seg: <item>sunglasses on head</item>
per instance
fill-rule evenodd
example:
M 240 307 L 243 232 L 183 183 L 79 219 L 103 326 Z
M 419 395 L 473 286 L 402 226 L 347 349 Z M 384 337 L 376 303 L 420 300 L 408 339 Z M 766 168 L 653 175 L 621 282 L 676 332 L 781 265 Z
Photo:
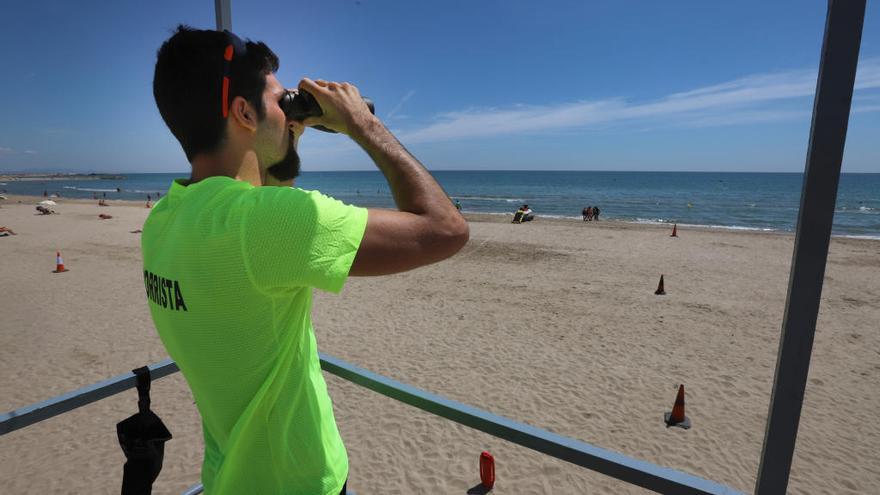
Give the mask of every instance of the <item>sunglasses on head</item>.
M 289 120 L 302 120 L 308 117 L 322 115 L 322 110 L 312 95 L 304 91 L 302 92 L 286 90 L 279 100 L 279 104 Z M 228 30 L 222 31 L 226 37 L 226 43 L 223 56 L 224 62 L 224 73 L 222 83 L 222 114 L 224 119 L 228 117 L 229 101 L 229 91 L 231 83 L 231 63 L 237 57 L 244 56 L 247 52 L 245 43 L 236 35 Z
M 228 117 L 229 95 L 229 89 L 231 82 L 231 65 L 234 58 L 244 56 L 247 52 L 245 43 L 233 33 L 227 30 L 223 31 L 227 40 L 223 55 L 224 63 L 224 72 L 222 84 L 222 115 L 224 119 Z

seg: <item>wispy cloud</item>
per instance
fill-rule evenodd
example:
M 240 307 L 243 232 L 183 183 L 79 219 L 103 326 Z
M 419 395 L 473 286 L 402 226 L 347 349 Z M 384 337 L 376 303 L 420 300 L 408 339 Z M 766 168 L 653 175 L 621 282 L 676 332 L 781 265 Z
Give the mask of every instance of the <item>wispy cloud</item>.
M 397 113 L 410 98 L 415 95 L 416 91 L 414 90 L 409 90 L 399 101 L 395 107 L 388 113 L 386 118 L 391 119 L 396 117 L 401 118 L 406 116 L 398 116 Z
M 662 121 L 663 125 L 703 127 L 777 121 L 805 117 L 811 109 L 794 110 L 785 102 L 814 95 L 816 85 L 816 69 L 802 69 L 765 74 L 752 75 L 723 83 L 668 95 L 655 100 L 633 102 L 621 97 L 594 101 L 577 101 L 559 105 L 528 106 L 515 104 L 508 108 L 476 108 L 440 114 L 428 126 L 399 132 L 400 139 L 408 144 L 506 136 L 543 131 L 578 130 L 627 123 L 646 123 Z M 856 90 L 880 88 L 880 57 L 861 60 L 856 83 Z M 857 111 L 873 111 L 870 105 Z
M 32 150 L 26 150 L 20 151 L 13 148 L 7 147 L 0 147 L 0 154 L 37 154 L 37 152 Z
M 852 112 L 860 113 L 864 113 L 880 111 L 880 105 L 865 105 L 863 106 L 853 106 Z

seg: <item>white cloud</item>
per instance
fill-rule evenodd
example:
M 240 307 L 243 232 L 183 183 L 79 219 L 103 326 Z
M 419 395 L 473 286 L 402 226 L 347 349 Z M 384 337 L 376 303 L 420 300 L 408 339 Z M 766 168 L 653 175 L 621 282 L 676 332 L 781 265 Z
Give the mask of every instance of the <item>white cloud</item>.
M 397 113 L 410 98 L 415 95 L 415 90 L 409 90 L 401 99 L 397 104 L 388 114 L 386 118 L 389 119 L 395 118 L 397 115 Z
M 809 114 L 811 106 L 804 110 L 792 110 L 786 101 L 813 96 L 816 87 L 817 73 L 816 69 L 801 69 L 773 73 L 753 75 L 714 85 L 669 95 L 652 101 L 632 102 L 625 99 L 609 99 L 594 101 L 579 101 L 558 105 L 529 106 L 515 105 L 508 108 L 476 108 L 440 114 L 435 118 L 435 122 L 421 128 L 405 130 L 398 134 L 401 140 L 407 144 L 505 136 L 536 132 L 586 129 L 608 124 L 660 122 L 664 125 L 683 126 L 702 126 L 737 125 L 802 118 Z M 857 90 L 880 88 L 880 58 L 861 59 L 855 86 Z M 870 106 L 854 111 L 871 111 Z
M 0 153 L 7 154 L 17 154 L 21 153 L 26 154 L 37 154 L 37 152 L 32 150 L 29 150 L 19 151 L 15 149 L 7 147 L 0 147 Z
M 852 112 L 859 113 L 863 113 L 880 111 L 880 105 L 866 105 L 862 106 L 855 106 L 852 108 Z

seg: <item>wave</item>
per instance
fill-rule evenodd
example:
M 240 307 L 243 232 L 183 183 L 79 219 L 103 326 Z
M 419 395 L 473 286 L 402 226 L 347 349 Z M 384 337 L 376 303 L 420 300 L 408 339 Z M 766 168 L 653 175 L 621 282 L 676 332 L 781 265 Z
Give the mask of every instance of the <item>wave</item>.
M 747 231 L 770 232 L 775 232 L 779 230 L 777 229 L 765 227 L 753 227 L 734 225 L 725 225 L 703 224 L 679 224 L 685 227 L 709 228 L 726 230 Z
M 880 241 L 880 235 L 849 235 L 843 234 L 845 235 L 834 235 L 831 237 L 836 237 L 849 238 L 858 239 L 873 240 Z
M 486 201 L 501 201 L 511 203 L 524 202 L 524 199 L 516 198 L 490 197 L 474 196 L 453 196 L 453 199 L 465 200 Z
M 117 192 L 116 188 L 111 189 L 91 188 L 82 188 L 74 186 L 63 186 L 64 189 L 70 189 L 79 191 L 92 192 Z
M 667 225 L 673 223 L 688 228 L 713 229 L 740 231 L 767 232 L 778 232 L 779 229 L 764 227 L 755 227 L 736 225 L 696 224 L 692 224 L 676 222 L 660 218 L 651 219 L 645 218 L 637 218 L 630 220 L 610 217 L 604 220 L 607 222 L 619 222 L 635 224 Z M 537 214 L 536 218 L 560 219 L 571 220 L 582 220 L 582 216 L 577 216 L 546 214 Z M 511 217 L 512 213 L 485 212 L 475 211 L 462 211 L 465 213 L 471 213 L 485 215 L 506 216 Z M 870 238 L 874 238 L 870 236 L 849 236 L 847 237 Z M 880 235 L 876 238 L 880 239 Z
M 860 206 L 857 208 L 848 208 L 844 206 L 837 209 L 835 209 L 835 213 L 853 213 L 876 214 L 880 214 L 877 210 L 877 208 L 870 207 L 864 206 Z
M 511 213 L 489 212 L 477 211 L 467 210 L 463 209 L 462 212 L 464 213 L 468 213 L 480 215 L 503 216 L 511 217 L 515 214 Z
M 561 215 L 543 214 L 539 214 L 535 216 L 537 217 L 535 218 L 541 218 L 564 219 L 571 219 L 582 220 L 582 216 Z
M 637 217 L 633 220 L 629 221 L 629 223 L 651 224 L 655 224 L 672 223 L 667 220 L 660 218 L 650 219 Z
M 150 194 L 155 194 L 158 192 L 156 190 L 122 189 L 118 192 L 114 187 L 113 189 L 91 188 L 83 188 L 72 186 L 64 186 L 65 189 L 70 189 L 79 191 L 90 192 L 116 192 L 127 193 Z
M 756 227 L 736 225 L 699 224 L 691 224 L 671 221 L 666 219 L 658 218 L 654 219 L 638 218 L 638 217 L 634 220 L 626 221 L 627 223 L 646 224 L 660 224 L 667 225 L 670 223 L 674 223 L 681 226 L 691 228 L 707 228 L 729 230 L 743 231 L 774 232 L 778 230 L 778 229 L 764 227 Z

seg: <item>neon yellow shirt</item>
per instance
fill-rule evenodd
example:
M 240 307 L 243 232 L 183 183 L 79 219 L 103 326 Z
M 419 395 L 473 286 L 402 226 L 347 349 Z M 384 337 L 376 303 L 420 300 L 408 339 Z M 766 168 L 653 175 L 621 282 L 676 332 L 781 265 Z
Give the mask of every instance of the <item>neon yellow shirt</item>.
M 212 177 L 188 186 L 186 180 L 176 179 L 165 197 L 156 203 L 143 227 L 142 242 L 145 288 L 152 317 L 161 340 L 191 387 L 202 421 L 205 444 L 202 479 L 206 495 L 237 494 L 338 495 L 348 475 L 348 458 L 337 427 L 321 370 L 310 316 L 313 287 L 336 293 L 342 289 L 366 227 L 367 210 L 342 203 L 316 192 L 286 187 L 258 187 L 226 177 Z

